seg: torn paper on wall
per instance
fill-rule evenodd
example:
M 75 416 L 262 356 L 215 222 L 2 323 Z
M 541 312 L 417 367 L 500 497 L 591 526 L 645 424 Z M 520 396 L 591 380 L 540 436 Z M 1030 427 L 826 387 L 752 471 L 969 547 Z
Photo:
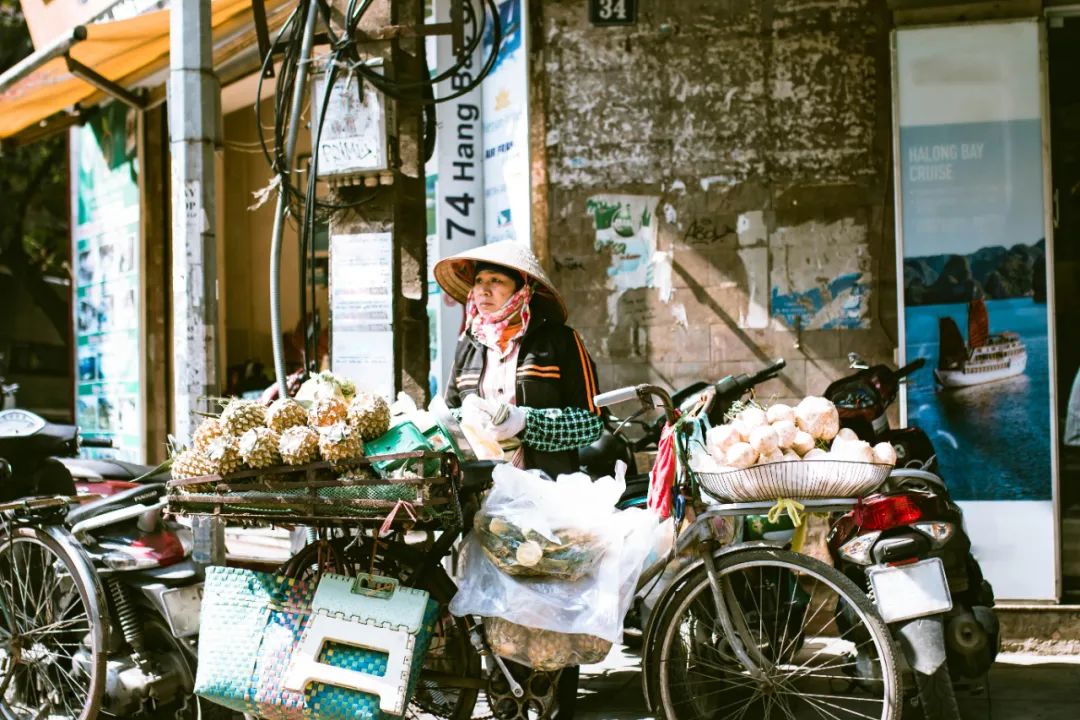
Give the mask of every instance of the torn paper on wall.
M 792 328 L 799 319 L 803 330 L 832 329 L 865 329 L 870 327 L 870 298 L 872 279 L 866 226 L 855 222 L 851 217 L 832 223 L 811 222 L 795 226 L 777 229 L 769 239 L 773 265 L 771 297 L 772 315 L 781 319 Z

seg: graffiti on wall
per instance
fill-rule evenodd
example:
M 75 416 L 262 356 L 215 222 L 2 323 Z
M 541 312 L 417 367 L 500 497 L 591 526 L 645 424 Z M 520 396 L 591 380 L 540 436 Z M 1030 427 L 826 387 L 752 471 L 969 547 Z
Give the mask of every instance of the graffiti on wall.
M 771 315 L 781 319 L 790 327 L 800 325 L 803 330 L 836 329 L 865 329 L 870 327 L 870 297 L 872 277 L 865 225 L 859 224 L 849 217 L 833 223 L 812 222 L 790 227 L 779 228 L 770 236 L 771 266 Z

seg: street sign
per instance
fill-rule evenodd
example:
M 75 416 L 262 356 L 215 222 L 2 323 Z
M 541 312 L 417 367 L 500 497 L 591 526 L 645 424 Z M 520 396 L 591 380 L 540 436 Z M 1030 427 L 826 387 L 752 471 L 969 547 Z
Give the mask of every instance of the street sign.
M 611 26 L 635 24 L 637 19 L 637 0 L 589 0 L 589 17 L 592 24 L 598 26 Z

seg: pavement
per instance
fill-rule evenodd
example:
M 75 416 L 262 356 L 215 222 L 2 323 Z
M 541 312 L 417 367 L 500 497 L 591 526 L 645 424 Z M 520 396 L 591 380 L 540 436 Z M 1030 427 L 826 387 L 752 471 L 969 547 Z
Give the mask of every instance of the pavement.
M 1080 720 L 1080 655 L 1056 656 L 1004 653 L 992 669 L 984 689 L 958 688 L 957 696 L 964 720 Z M 654 717 L 646 711 L 641 689 L 641 680 L 638 656 L 625 648 L 611 653 L 604 663 L 583 667 L 579 695 L 579 712 L 575 713 L 577 720 L 644 720 Z M 906 717 L 920 718 L 916 710 L 904 713 Z

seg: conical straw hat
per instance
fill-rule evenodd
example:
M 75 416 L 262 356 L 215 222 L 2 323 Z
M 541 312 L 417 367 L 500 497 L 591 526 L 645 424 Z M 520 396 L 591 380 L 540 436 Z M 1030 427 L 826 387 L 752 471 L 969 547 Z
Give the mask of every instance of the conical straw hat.
M 528 246 L 515 240 L 508 240 L 470 249 L 438 261 L 434 268 L 435 279 L 445 292 L 460 303 L 464 305 L 473 286 L 476 262 L 487 262 L 517 270 L 529 276 L 534 282 L 533 310 L 564 322 L 569 317 L 563 300 L 536 257 Z

